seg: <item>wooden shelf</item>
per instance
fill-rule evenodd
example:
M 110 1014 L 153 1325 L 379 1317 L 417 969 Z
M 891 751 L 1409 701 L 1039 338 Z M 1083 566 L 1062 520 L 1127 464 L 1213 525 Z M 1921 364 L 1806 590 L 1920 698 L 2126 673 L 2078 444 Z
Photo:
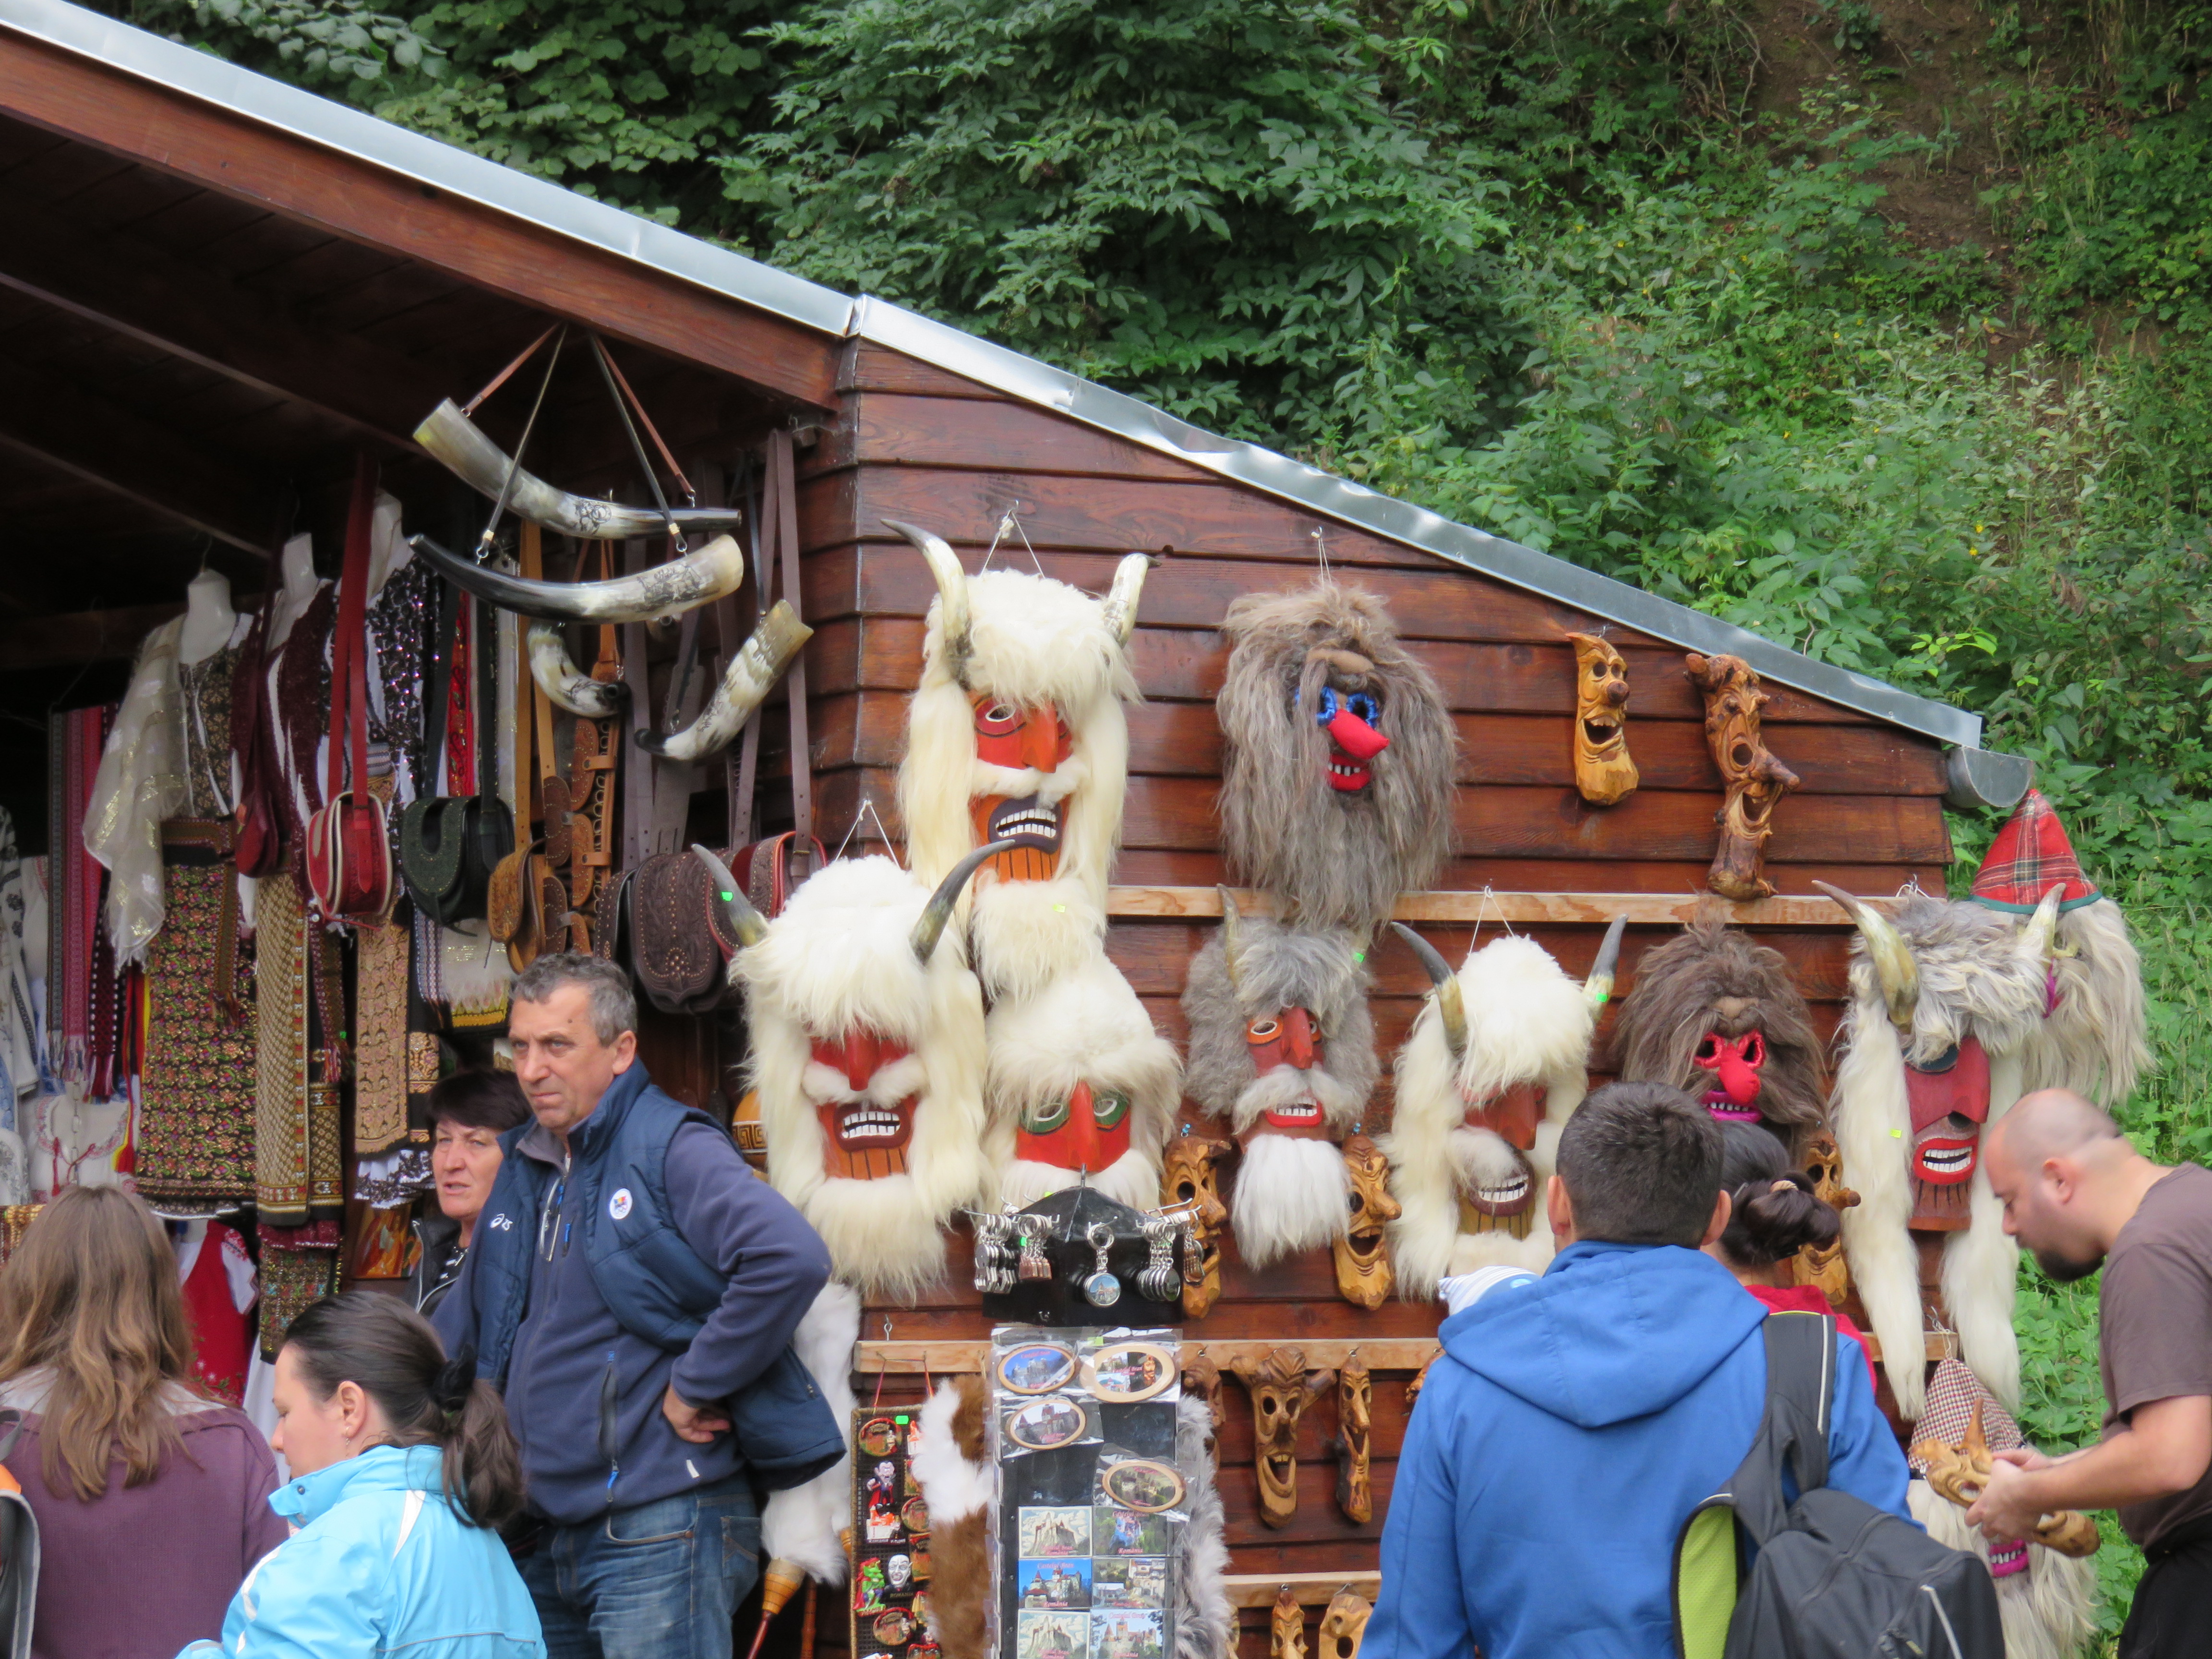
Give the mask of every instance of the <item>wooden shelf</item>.
M 1742 926 L 1853 927 L 1850 916 L 1826 896 L 1789 895 L 1742 904 L 1719 901 L 1709 894 L 1437 891 L 1404 893 L 1395 906 L 1394 919 L 1411 922 L 1505 921 L 1516 924 L 1572 923 L 1604 926 L 1619 915 L 1638 924 L 1674 925 L 1689 921 L 1708 901 L 1723 907 L 1729 921 Z M 1107 913 L 1113 916 L 1197 920 L 1218 918 L 1223 912 L 1218 891 L 1213 887 L 1114 886 L 1108 890 Z M 1273 907 L 1265 895 L 1249 890 L 1237 890 L 1237 906 L 1247 914 L 1270 914 Z M 1899 902 L 1893 896 L 1868 897 L 1876 909 L 1887 909 Z
M 1338 1575 L 1314 1575 L 1228 1574 L 1223 1579 L 1231 1606 L 1241 1608 L 1269 1608 L 1273 1607 L 1286 1585 L 1304 1607 L 1324 1607 L 1340 1589 L 1348 1587 L 1371 1602 L 1379 1595 L 1381 1578 L 1380 1571 L 1351 1571 Z
M 1308 1370 L 1338 1368 L 1355 1349 L 1373 1371 L 1417 1372 L 1442 1346 L 1435 1339 L 1385 1338 L 1370 1340 L 1322 1339 L 1306 1340 L 1207 1340 L 1201 1334 L 1185 1334 L 1181 1346 L 1186 1360 L 1202 1352 L 1225 1372 L 1240 1358 L 1255 1364 L 1277 1347 L 1298 1346 L 1303 1352 Z M 861 1341 L 855 1345 L 852 1370 L 859 1374 L 958 1375 L 981 1373 L 990 1345 L 982 1341 Z

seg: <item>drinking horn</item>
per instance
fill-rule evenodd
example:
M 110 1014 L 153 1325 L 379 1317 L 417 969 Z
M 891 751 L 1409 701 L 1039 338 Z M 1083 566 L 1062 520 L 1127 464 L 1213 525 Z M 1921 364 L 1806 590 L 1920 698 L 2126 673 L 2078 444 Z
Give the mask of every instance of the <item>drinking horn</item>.
M 683 533 L 732 530 L 743 521 L 739 507 L 680 507 L 664 512 L 657 507 L 637 507 L 576 495 L 550 485 L 518 466 L 450 400 L 445 400 L 416 429 L 414 439 L 424 450 L 478 492 L 532 522 L 574 537 L 603 540 L 666 534 L 672 527 Z
M 548 621 L 612 623 L 653 622 L 677 617 L 701 605 L 736 592 L 745 578 L 745 556 L 734 540 L 725 535 L 674 561 L 632 574 L 597 581 L 565 583 L 514 576 L 454 554 L 422 533 L 410 535 L 409 543 L 441 574 L 465 591 L 503 610 Z
M 527 656 L 532 677 L 539 689 L 556 707 L 586 719 L 601 720 L 616 717 L 626 699 L 629 689 L 621 680 L 599 681 L 578 669 L 568 654 L 558 623 L 533 620 L 527 632 Z
M 649 752 L 680 762 L 696 761 L 727 746 L 814 631 L 800 621 L 787 602 L 779 599 L 737 653 L 704 710 L 690 726 L 666 737 L 641 727 L 635 734 L 639 745 Z

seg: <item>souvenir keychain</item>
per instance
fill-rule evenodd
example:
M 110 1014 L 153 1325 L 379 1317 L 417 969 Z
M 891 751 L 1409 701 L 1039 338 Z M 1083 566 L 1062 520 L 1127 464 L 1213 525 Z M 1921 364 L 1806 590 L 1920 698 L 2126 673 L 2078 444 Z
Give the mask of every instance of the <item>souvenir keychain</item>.
M 1181 1277 L 1173 1261 L 1173 1241 L 1179 1224 L 1176 1219 L 1164 1216 L 1147 1216 L 1140 1225 L 1150 1251 L 1147 1263 L 1136 1279 L 1139 1294 L 1147 1299 L 1161 1303 L 1176 1300 L 1181 1295 Z
M 1113 1228 L 1106 1222 L 1096 1222 L 1086 1230 L 1085 1237 L 1096 1252 L 1096 1271 L 1084 1280 L 1083 1288 L 1086 1298 L 1092 1305 L 1102 1308 L 1112 1307 L 1121 1297 L 1121 1286 L 1118 1279 L 1108 1268 L 1108 1254 L 1114 1239 Z
M 1042 1236 L 1036 1232 L 1024 1233 L 1021 1242 L 1018 1277 L 1024 1282 L 1047 1280 L 1053 1275 L 1050 1263 L 1044 1253 Z

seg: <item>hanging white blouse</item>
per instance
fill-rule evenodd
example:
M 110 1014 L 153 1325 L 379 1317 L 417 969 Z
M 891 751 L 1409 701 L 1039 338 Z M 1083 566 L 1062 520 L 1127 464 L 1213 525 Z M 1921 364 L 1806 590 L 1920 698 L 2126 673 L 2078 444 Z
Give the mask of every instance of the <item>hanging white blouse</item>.
M 112 873 L 106 915 L 118 966 L 141 962 L 165 915 L 161 834 L 163 819 L 179 815 L 186 801 L 178 666 L 183 617 L 158 626 L 145 639 L 130 687 L 103 751 L 83 824 L 83 846 Z

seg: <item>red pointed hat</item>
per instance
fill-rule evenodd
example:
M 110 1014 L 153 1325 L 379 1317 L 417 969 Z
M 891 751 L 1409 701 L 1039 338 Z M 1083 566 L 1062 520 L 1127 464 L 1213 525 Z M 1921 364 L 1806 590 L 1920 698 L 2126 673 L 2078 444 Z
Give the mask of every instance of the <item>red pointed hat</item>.
M 2030 914 L 2053 885 L 2064 884 L 2059 908 L 2068 911 L 2098 900 L 2102 893 L 2084 874 L 2063 825 L 2046 797 L 2031 788 L 1997 836 L 1981 864 L 1971 889 L 1973 900 L 1999 911 Z

